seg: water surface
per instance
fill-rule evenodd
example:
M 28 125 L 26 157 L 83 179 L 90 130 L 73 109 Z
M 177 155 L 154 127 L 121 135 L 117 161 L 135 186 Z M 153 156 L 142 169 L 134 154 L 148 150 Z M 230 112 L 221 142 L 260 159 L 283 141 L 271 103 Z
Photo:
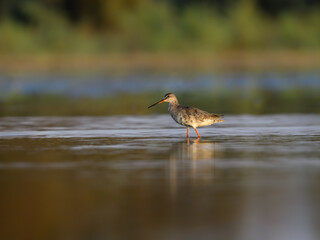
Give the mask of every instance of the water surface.
M 192 137 L 187 144 L 186 129 L 174 123 L 169 115 L 93 117 L 0 117 L 0 239 L 227 239 L 248 240 L 252 239 L 311 240 L 320 238 L 320 134 L 320 115 L 237 115 L 225 116 L 226 122 L 199 129 L 201 140 L 196 142 L 194 130 L 190 131 Z
M 274 72 L 264 71 L 262 72 L 236 72 L 215 74 L 213 73 L 196 73 L 192 74 L 174 73 L 169 74 L 157 73 L 123 74 L 90 74 L 86 75 L 50 74 L 5 75 L 0 72 L 0 99 L 7 97 L 13 94 L 28 95 L 39 95 L 54 94 L 62 96 L 75 97 L 103 97 L 126 93 L 137 94 L 157 91 L 166 92 L 187 92 L 215 90 L 240 90 L 261 89 L 273 91 L 281 91 L 289 89 L 297 89 L 302 88 L 308 91 L 312 91 L 320 88 L 319 71 L 306 71 Z

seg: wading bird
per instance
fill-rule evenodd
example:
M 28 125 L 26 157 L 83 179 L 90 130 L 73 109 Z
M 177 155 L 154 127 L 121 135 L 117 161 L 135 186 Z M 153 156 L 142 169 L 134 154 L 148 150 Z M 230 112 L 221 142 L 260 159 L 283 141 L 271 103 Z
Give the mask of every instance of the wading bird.
M 187 127 L 187 138 L 189 138 L 189 127 L 193 127 L 200 139 L 200 137 L 196 127 L 208 126 L 220 122 L 225 122 L 220 118 L 224 115 L 209 113 L 204 111 L 197 108 L 185 106 L 180 105 L 176 97 L 173 93 L 168 93 L 164 95 L 164 98 L 148 107 L 149 108 L 161 103 L 165 102 L 169 102 L 168 110 L 172 118 L 179 124 Z

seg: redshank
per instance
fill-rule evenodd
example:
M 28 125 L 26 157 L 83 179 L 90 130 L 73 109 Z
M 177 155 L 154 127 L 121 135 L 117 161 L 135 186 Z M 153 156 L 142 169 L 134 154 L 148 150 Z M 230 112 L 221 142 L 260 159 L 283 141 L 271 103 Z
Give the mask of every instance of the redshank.
M 224 120 L 220 118 L 224 115 L 218 114 L 209 113 L 194 107 L 183 106 L 178 103 L 178 99 L 176 97 L 173 93 L 168 93 L 164 95 L 164 98 L 148 107 L 150 108 L 156 105 L 165 102 L 169 102 L 168 110 L 172 118 L 179 124 L 187 127 L 187 139 L 189 136 L 189 127 L 193 127 L 200 139 L 200 136 L 197 130 L 197 127 L 207 126 L 211 125 L 215 123 L 224 122 Z

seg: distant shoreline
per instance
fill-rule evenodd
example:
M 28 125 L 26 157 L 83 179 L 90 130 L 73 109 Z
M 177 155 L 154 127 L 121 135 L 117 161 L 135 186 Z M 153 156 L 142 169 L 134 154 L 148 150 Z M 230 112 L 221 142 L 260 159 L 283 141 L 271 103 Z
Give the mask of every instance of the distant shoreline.
M 205 72 L 253 71 L 305 71 L 320 70 L 320 51 L 283 51 L 236 51 L 204 53 L 203 52 L 191 53 L 131 53 L 94 54 L 14 54 L 0 55 L 0 71 L 5 74 L 44 73 L 62 73 L 73 74 L 96 73 L 116 73 L 147 72 L 183 72 L 181 73 Z

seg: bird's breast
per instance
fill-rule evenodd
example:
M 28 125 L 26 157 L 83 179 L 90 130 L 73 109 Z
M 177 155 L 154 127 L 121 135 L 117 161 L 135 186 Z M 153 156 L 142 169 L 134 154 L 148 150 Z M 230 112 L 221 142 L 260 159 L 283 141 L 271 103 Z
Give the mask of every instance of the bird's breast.
M 188 115 L 185 111 L 182 111 L 178 109 L 170 108 L 169 111 L 171 116 L 178 124 L 189 127 L 195 127 L 195 123 L 194 118 L 192 115 Z

